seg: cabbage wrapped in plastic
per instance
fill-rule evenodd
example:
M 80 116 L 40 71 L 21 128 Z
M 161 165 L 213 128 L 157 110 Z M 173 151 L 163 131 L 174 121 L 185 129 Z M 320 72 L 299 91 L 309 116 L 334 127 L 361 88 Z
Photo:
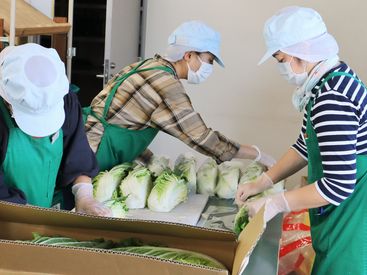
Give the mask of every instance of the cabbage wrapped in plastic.
M 187 154 L 181 154 L 177 159 L 175 164 L 174 169 L 175 174 L 185 179 L 189 189 L 189 193 L 191 194 L 195 194 L 197 190 L 196 177 L 196 160 L 194 156 L 190 153 L 185 153 Z
M 237 165 L 228 161 L 221 163 L 218 167 L 218 180 L 216 188 L 216 194 L 217 194 L 219 198 L 230 199 L 235 198 L 235 196 L 237 189 L 239 179 L 240 171 L 240 170 Z
M 273 186 L 268 189 L 267 189 L 261 193 L 264 196 L 268 196 L 276 194 L 280 192 L 284 191 L 284 180 L 280 181 L 275 184 L 273 184 Z
M 104 205 L 111 209 L 112 213 L 112 217 L 119 218 L 123 218 L 125 217 L 127 212 L 128 212 L 128 208 L 126 205 L 126 197 L 119 197 L 121 198 L 112 199 L 104 202 Z
M 147 166 L 147 167 L 151 172 L 154 177 L 158 177 L 162 172 L 168 169 L 170 169 L 169 164 L 169 159 L 163 156 L 157 156 L 153 155 L 150 160 Z
M 124 163 L 114 167 L 109 171 L 100 172 L 93 180 L 93 191 L 94 197 L 97 201 L 102 202 L 109 200 L 114 197 L 118 197 L 117 190 L 121 180 L 127 176 L 128 172 L 132 169 L 133 165 L 132 163 Z
M 198 192 L 199 194 L 203 194 L 211 196 L 215 196 L 215 189 L 217 181 L 218 171 L 218 166 L 214 159 L 212 158 L 208 158 L 201 166 L 197 172 L 197 186 Z
M 256 180 L 260 175 L 266 171 L 266 168 L 262 165 L 256 162 L 252 162 L 252 163 L 248 165 L 245 169 L 241 171 L 242 173 L 239 183 L 241 184 L 245 184 L 252 181 Z M 250 197 L 248 200 L 252 200 L 273 195 L 280 192 L 284 190 L 284 181 L 280 181 L 272 186 L 261 193 Z
M 153 189 L 152 189 L 148 198 L 148 208 L 153 211 L 162 212 L 169 212 L 175 207 L 182 202 L 186 201 L 188 197 L 188 187 L 184 179 L 180 178 L 171 171 L 165 171 L 155 180 Z
M 243 169 L 241 169 L 241 177 L 239 181 L 241 184 L 253 181 L 258 177 L 265 171 L 265 167 L 262 165 L 256 162 L 253 162 Z
M 250 197 L 248 200 L 249 201 L 257 199 L 264 197 L 266 197 L 277 194 L 278 193 L 284 191 L 284 180 L 281 181 L 275 184 L 261 193 L 258 194 Z
M 121 181 L 120 188 L 120 192 L 122 196 L 126 196 L 126 204 L 129 209 L 137 209 L 146 207 L 146 202 L 149 194 L 152 188 L 152 183 L 151 174 L 149 170 L 145 167 L 138 165 L 133 170 L 129 172 L 128 176 Z

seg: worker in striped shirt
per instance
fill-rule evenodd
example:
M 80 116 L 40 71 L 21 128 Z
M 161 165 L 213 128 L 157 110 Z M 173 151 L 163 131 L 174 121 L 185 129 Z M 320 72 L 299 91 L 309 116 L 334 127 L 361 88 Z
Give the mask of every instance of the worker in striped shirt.
M 367 115 L 367 93 L 366 88 L 352 69 L 338 58 L 338 44 L 328 32 L 320 15 L 311 8 L 291 7 L 279 11 L 265 23 L 264 34 L 268 50 L 261 62 L 272 56 L 277 60 L 280 72 L 289 82 L 297 87 L 293 95 L 293 103 L 297 110 L 304 111 L 303 125 L 298 140 L 274 166 L 255 181 L 239 186 L 236 196 L 237 203 L 248 207 L 251 216 L 259 210 L 262 205 L 266 204 L 265 217 L 267 221 L 280 212 L 287 212 L 309 208 L 312 241 L 316 254 L 312 274 L 322 275 L 327 274 L 367 274 L 367 233 Z M 250 196 L 260 192 L 272 184 L 289 176 L 302 169 L 308 164 L 308 185 L 294 190 L 277 194 L 263 199 L 243 202 Z
M 118 164 L 127 161 L 132 161 L 139 156 L 148 156 L 146 149 L 160 130 L 179 139 L 197 151 L 214 158 L 218 163 L 236 158 L 255 159 L 266 166 L 270 166 L 275 162 L 273 158 L 261 152 L 256 146 L 242 145 L 229 139 L 220 133 L 207 127 L 199 114 L 195 111 L 180 79 L 187 79 L 187 83 L 198 84 L 206 80 L 212 72 L 214 60 L 223 67 L 223 62 L 220 55 L 220 35 L 215 31 L 200 21 L 190 21 L 182 24 L 171 34 L 168 40 L 168 48 L 165 58 L 157 55 L 153 58 L 124 67 L 93 100 L 87 112 L 86 131 L 91 148 L 96 154 L 101 171 L 109 169 Z

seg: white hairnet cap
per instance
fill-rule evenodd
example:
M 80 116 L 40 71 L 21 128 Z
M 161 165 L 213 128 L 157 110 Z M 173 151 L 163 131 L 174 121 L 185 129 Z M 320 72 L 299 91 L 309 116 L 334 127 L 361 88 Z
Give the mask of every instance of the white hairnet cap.
M 327 59 L 337 54 L 339 50 L 338 45 L 333 36 L 327 32 L 327 28 L 320 14 L 310 8 L 293 6 L 282 9 L 268 20 L 266 22 L 264 28 L 264 37 L 267 47 L 267 51 L 258 64 L 261 64 L 279 50 L 288 54 L 310 62 L 316 62 Z
M 65 120 L 64 103 L 63 97 L 68 93 L 69 87 L 69 83 L 65 73 L 65 67 L 57 53 L 54 49 L 45 48 L 37 44 L 29 43 L 23 45 L 6 48 L 0 53 L 0 95 L 11 105 L 14 119 L 21 130 L 29 135 L 39 137 L 44 137 L 52 134 L 58 131 L 62 126 Z
M 174 30 L 172 34 L 168 37 L 168 46 L 165 57 L 170 61 L 176 61 L 182 59 L 185 53 L 189 51 L 204 52 L 209 52 L 214 55 L 216 61 L 220 66 L 225 67 L 220 54 L 220 49 L 221 39 L 220 34 L 202 22 L 198 21 L 189 21 L 182 24 Z

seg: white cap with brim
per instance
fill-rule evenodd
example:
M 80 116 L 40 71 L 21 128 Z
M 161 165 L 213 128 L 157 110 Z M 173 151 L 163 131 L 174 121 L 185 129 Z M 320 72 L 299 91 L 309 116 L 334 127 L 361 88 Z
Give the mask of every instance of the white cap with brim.
M 22 131 L 31 136 L 38 137 L 44 137 L 52 134 L 58 131 L 62 126 L 65 120 L 64 101 L 64 96 L 68 93 L 69 87 L 69 83 L 65 73 L 64 63 L 60 59 L 57 53 L 54 49 L 45 48 L 37 44 L 30 43 L 13 47 L 0 54 L 0 94 L 11 106 L 14 118 L 17 124 Z
M 220 54 L 220 47 L 221 41 L 220 34 L 209 27 L 203 23 L 199 21 L 190 21 L 182 24 L 169 36 L 168 41 L 168 47 L 166 51 L 165 57 L 170 61 L 176 61 L 182 59 L 185 53 L 190 51 L 203 52 L 209 52 L 214 55 L 216 61 L 220 66 L 224 67 L 224 64 Z
M 327 28 L 321 16 L 314 9 L 293 6 L 282 9 L 268 20 L 266 22 L 264 28 L 264 37 L 267 47 L 267 51 L 258 64 L 260 65 L 273 55 L 278 51 L 286 51 L 296 45 L 300 45 L 302 42 L 306 44 L 298 48 L 305 52 L 299 54 L 310 57 L 314 60 L 319 59 L 318 56 L 322 59 L 316 61 L 324 60 L 326 55 L 331 56 L 335 56 L 335 48 L 338 52 L 338 47 L 336 41 L 331 35 L 327 33 Z M 331 48 L 334 52 L 334 54 L 326 52 Z M 306 47 L 312 43 L 311 47 Z M 309 51 L 312 47 L 312 52 Z

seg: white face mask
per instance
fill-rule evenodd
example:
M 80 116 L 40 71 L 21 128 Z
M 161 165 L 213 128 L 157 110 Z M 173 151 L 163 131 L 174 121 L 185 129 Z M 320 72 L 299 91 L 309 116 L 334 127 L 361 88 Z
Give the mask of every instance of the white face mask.
M 200 68 L 196 71 L 196 72 L 191 69 L 189 63 L 187 63 L 188 69 L 188 75 L 187 82 L 191 84 L 198 84 L 204 82 L 212 73 L 213 69 L 213 65 L 202 61 L 198 55 L 198 58 L 201 64 Z
M 324 75 L 339 63 L 339 58 L 337 55 L 333 57 L 325 60 L 321 62 L 313 68 L 305 82 L 301 87 L 297 87 L 293 94 L 292 98 L 292 102 L 297 111 L 303 111 L 305 107 L 312 95 L 312 90 Z
M 290 62 L 277 63 L 277 65 L 281 75 L 286 79 L 289 83 L 298 87 L 302 86 L 304 84 L 308 77 L 308 73 L 306 71 L 306 65 L 305 65 L 303 73 L 295 73 L 292 68 L 291 65 L 291 63 L 293 59 L 293 56 L 292 59 Z

